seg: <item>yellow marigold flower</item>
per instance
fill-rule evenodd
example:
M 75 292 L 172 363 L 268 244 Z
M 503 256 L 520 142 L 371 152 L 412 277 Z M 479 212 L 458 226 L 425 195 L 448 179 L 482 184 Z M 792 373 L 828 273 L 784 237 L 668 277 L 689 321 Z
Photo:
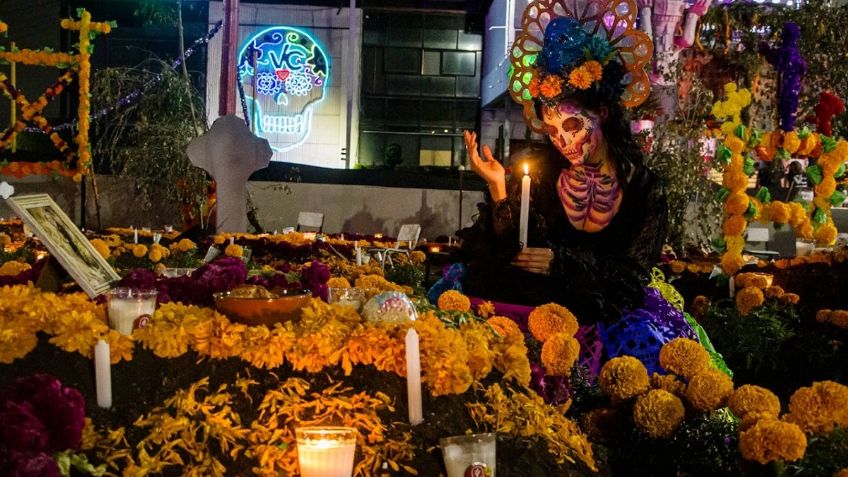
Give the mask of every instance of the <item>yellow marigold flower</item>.
M 91 244 L 104 259 L 108 259 L 111 255 L 110 247 L 102 239 L 97 238 L 90 240 Z
M 828 198 L 835 192 L 836 188 L 836 181 L 834 177 L 830 176 L 825 176 L 822 180 L 815 188 L 815 193 L 819 196 L 824 198 Z
M 735 286 L 740 289 L 743 288 L 753 287 L 761 289 L 767 288 L 772 283 L 773 276 L 769 274 L 757 273 L 750 272 L 752 273 L 740 273 L 735 278 Z
M 769 211 L 769 216 L 773 222 L 784 224 L 788 222 L 791 214 L 791 210 L 789 206 L 781 202 L 776 201 L 772 202 L 768 205 Z
M 685 416 L 685 409 L 680 399 L 670 392 L 660 389 L 654 389 L 638 397 L 633 408 L 633 416 L 636 426 L 654 438 L 669 438 L 683 421 Z
M 0 267 L 0 276 L 16 276 L 32 268 L 29 264 L 15 260 L 10 261 L 6 262 Z
M 541 361 L 548 375 L 561 376 L 570 376 L 572 368 L 579 357 L 580 349 L 579 343 L 572 336 L 565 333 L 557 333 L 548 338 L 543 344 L 541 352 Z
M 801 142 L 797 132 L 793 131 L 789 131 L 784 134 L 782 146 L 784 150 L 790 154 L 794 154 L 800 146 Z
M 137 258 L 142 258 L 146 256 L 148 252 L 148 248 L 146 245 L 142 244 L 137 244 L 133 246 L 132 251 L 133 255 Z
M 522 333 L 517 323 L 508 317 L 500 316 L 494 316 L 487 319 L 486 321 L 500 336 L 507 336 L 516 334 L 521 335 Z
M 116 364 L 123 360 L 128 361 L 132 361 L 132 354 L 134 346 L 134 342 L 130 336 L 126 336 L 115 330 L 112 329 L 102 337 L 104 340 L 110 344 L 110 360 L 111 364 Z
M 730 149 L 733 154 L 740 154 L 744 151 L 745 147 L 745 143 L 739 138 L 734 135 L 731 135 L 725 139 L 724 143 L 727 148 Z
M 0 363 L 5 364 L 9 364 L 16 360 L 24 357 L 38 345 L 38 339 L 36 333 L 28 330 L 17 328 L 5 327 L 7 328 L 0 328 Z
M 694 299 L 691 306 L 691 312 L 693 317 L 699 320 L 704 316 L 705 316 L 711 304 L 710 300 L 706 297 L 702 295 L 697 295 Z
M 823 225 L 815 232 L 814 237 L 819 245 L 829 246 L 830 245 L 835 244 L 838 232 L 836 228 L 833 224 L 828 223 Z
M 542 95 L 547 98 L 554 98 L 560 95 L 562 91 L 562 78 L 556 75 L 550 75 L 545 77 L 540 86 L 540 91 Z
M 234 243 L 229 245 L 225 249 L 225 255 L 233 257 L 240 258 L 243 256 L 244 252 L 243 248 L 239 245 Z
M 197 247 L 196 243 L 189 239 L 183 237 L 176 245 L 178 246 L 175 248 L 181 252 L 187 252 L 196 249 Z
M 451 311 L 468 312 L 471 308 L 471 303 L 469 298 L 458 291 L 454 290 L 448 290 L 440 295 L 437 301 L 438 308 L 444 311 Z
M 749 414 L 764 414 L 776 419 L 780 412 L 780 402 L 776 395 L 767 389 L 759 386 L 747 384 L 741 386 L 734 391 L 727 403 L 731 411 L 738 417 L 742 418 Z
M 602 79 L 603 75 L 603 66 L 599 62 L 594 60 L 586 61 L 582 66 L 591 74 L 593 81 L 598 81 Z
M 548 337 L 558 333 L 564 333 L 570 336 L 574 336 L 578 329 L 578 323 L 576 317 L 565 307 L 554 303 L 550 303 L 538 307 L 531 312 L 528 317 L 528 327 L 532 335 L 539 341 L 544 343 Z
M 660 351 L 659 356 L 659 363 L 665 370 L 688 379 L 707 368 L 710 360 L 709 355 L 704 347 L 699 343 L 693 340 L 686 338 L 677 338 L 663 345 Z
M 740 314 L 744 316 L 747 315 L 756 308 L 760 306 L 764 303 L 764 294 L 759 288 L 749 287 L 741 290 L 737 293 L 735 301 L 736 307 Z
M 621 356 L 610 360 L 602 367 L 599 377 L 600 390 L 615 402 L 627 400 L 646 392 L 650 387 L 649 378 L 644 364 L 636 358 L 629 356 Z
M 149 253 L 148 252 L 148 257 L 153 263 L 157 263 L 163 259 L 161 258 L 164 258 L 161 250 L 155 247 L 151 247 Z
M 770 286 L 765 289 L 765 294 L 766 298 L 779 299 L 785 294 L 785 292 L 782 287 L 778 286 Z
M 703 412 L 715 410 L 723 405 L 730 396 L 733 391 L 733 383 L 730 377 L 718 370 L 714 369 L 706 369 L 691 377 L 687 386 L 685 396 L 690 404 L 695 410 Z
M 217 235 L 213 237 L 213 243 L 216 245 L 222 245 L 226 242 L 226 238 L 225 235 Z
M 569 74 L 569 84 L 577 89 L 584 90 L 590 88 L 594 78 L 592 73 L 583 65 L 572 70 Z
M 780 297 L 780 301 L 787 304 L 796 304 L 800 301 L 800 297 L 798 294 L 792 293 L 786 293 Z
M 677 396 L 683 396 L 685 393 L 686 385 L 673 374 L 662 375 L 655 372 L 651 377 L 651 386 L 655 389 L 661 389 L 671 393 Z
M 344 277 L 332 277 L 328 280 L 327 285 L 330 288 L 351 288 L 350 282 Z
M 676 274 L 680 274 L 684 272 L 686 269 L 686 263 L 685 263 L 681 261 L 675 260 L 670 262 L 670 268 L 672 272 Z
M 410 253 L 410 259 L 413 264 L 422 264 L 426 262 L 426 254 L 419 250 L 417 250 Z
M 739 445 L 741 453 L 744 459 L 764 464 L 774 461 L 795 461 L 801 459 L 806 451 L 807 441 L 803 432 L 797 425 L 772 419 L 762 419 L 745 431 L 740 433 Z
M 495 314 L 495 308 L 494 304 L 490 301 L 484 301 L 478 305 L 476 311 L 478 316 L 484 318 L 488 318 Z
M 814 434 L 826 434 L 832 432 L 837 427 L 848 427 L 848 386 L 832 381 L 823 381 L 821 382 L 814 382 L 812 386 L 799 388 L 790 398 L 788 407 L 790 412 L 783 419 L 796 424 L 806 432 Z

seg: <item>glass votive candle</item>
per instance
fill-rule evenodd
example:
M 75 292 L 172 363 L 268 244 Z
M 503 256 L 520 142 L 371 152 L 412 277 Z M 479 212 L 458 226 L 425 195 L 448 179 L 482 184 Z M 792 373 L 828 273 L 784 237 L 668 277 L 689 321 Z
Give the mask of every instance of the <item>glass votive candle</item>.
M 815 241 L 807 239 L 796 239 L 796 257 L 800 257 L 807 256 L 811 254 L 815 248 Z
M 107 295 L 108 301 L 107 308 L 109 323 L 112 328 L 125 335 L 131 335 L 134 328 L 144 326 L 141 322 L 144 317 L 151 318 L 155 312 L 158 291 L 120 287 L 109 291 Z
M 447 472 L 447 477 L 464 477 L 468 476 L 477 477 L 495 477 L 496 465 L 496 435 L 491 433 L 476 434 L 450 437 L 439 439 Z
M 362 288 L 351 287 L 347 288 L 338 288 L 330 287 L 328 293 L 328 303 L 333 304 L 337 304 L 353 308 L 359 312 L 367 299 L 366 290 Z
M 356 430 L 348 427 L 304 427 L 296 429 L 297 448 L 301 477 L 351 477 L 353 471 L 356 442 Z

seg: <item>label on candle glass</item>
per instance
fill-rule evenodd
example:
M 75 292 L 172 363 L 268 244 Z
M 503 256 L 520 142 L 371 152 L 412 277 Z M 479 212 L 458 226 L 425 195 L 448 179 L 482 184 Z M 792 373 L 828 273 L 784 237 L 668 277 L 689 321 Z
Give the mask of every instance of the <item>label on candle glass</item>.
M 143 314 L 134 320 L 132 329 L 134 330 L 140 328 L 147 327 L 152 317 L 148 314 Z
M 475 462 L 468 467 L 464 473 L 464 477 L 491 477 L 491 472 L 485 463 Z

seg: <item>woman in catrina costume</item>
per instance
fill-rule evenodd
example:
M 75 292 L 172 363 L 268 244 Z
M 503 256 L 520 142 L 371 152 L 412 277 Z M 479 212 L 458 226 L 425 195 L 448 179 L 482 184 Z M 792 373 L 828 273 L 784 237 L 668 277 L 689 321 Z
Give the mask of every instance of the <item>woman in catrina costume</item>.
M 680 310 L 682 303 L 671 304 L 663 295 L 680 297 L 671 287 L 651 276 L 666 235 L 667 204 L 662 182 L 643 162 L 643 156 L 632 135 L 625 108 L 640 105 L 651 91 L 645 68 L 652 54 L 651 38 L 636 29 L 636 6 L 632 0 L 538 0 L 527 5 L 521 29 L 510 54 L 512 65 L 509 90 L 514 100 L 522 105 L 528 127 L 550 138 L 551 154 L 528 161 L 532 179 L 528 244 L 519 244 L 520 174 L 514 174 L 507 180 L 504 168 L 484 145 L 480 155 L 475 133 L 465 133 L 471 168 L 488 184 L 487 202 L 480 205 L 478 218 L 472 226 L 457 232 L 464 242 L 457 258 L 464 265 L 453 267 L 431 292 L 432 299 L 447 288 L 459 288 L 470 296 L 496 301 L 496 311 L 515 316 L 514 309 L 556 302 L 569 308 L 580 321 L 581 363 L 597 374 L 601 361 L 621 355 L 640 357 L 650 372 L 662 372 L 657 362 L 660 347 L 677 336 L 706 341 L 706 335 Z

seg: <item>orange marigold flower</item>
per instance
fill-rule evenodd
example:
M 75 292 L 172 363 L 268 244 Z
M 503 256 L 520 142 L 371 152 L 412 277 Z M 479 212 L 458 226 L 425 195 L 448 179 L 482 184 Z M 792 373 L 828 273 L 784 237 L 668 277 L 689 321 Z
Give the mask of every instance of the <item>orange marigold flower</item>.
M 572 70 L 569 74 L 569 84 L 577 89 L 584 90 L 590 88 L 594 79 L 591 72 L 583 65 Z
M 541 361 L 548 375 L 561 376 L 570 376 L 573 367 L 579 356 L 580 350 L 580 346 L 576 339 L 565 333 L 556 333 L 543 343 L 541 354 Z
M 741 290 L 736 294 L 736 299 L 735 301 L 736 307 L 740 314 L 744 316 L 747 315 L 756 308 L 760 306 L 764 303 L 764 294 L 759 288 L 749 287 Z
M 822 309 L 816 312 L 816 321 L 820 323 L 826 323 L 830 320 L 830 316 L 832 312 L 830 309 Z
M 768 389 L 754 385 L 747 384 L 741 386 L 735 390 L 729 399 L 727 404 L 730 409 L 737 417 L 742 418 L 749 414 L 754 413 L 760 415 L 764 414 L 776 419 L 780 412 L 780 403 L 778 397 Z
M 675 260 L 670 262 L 670 268 L 672 272 L 676 274 L 680 274 L 684 272 L 686 268 L 686 264 L 681 261 Z
M 593 81 L 598 81 L 602 79 L 603 73 L 603 66 L 599 62 L 594 60 L 591 60 L 586 62 L 582 65 L 592 76 Z
M 578 323 L 576 317 L 566 308 L 560 305 L 553 303 L 549 303 L 538 307 L 532 311 L 528 317 L 528 327 L 532 335 L 539 341 L 544 343 L 549 337 L 557 333 L 564 333 L 570 336 L 574 336 L 578 329 Z
M 659 356 L 659 364 L 667 371 L 679 375 L 687 379 L 707 368 L 710 361 L 709 355 L 704 347 L 699 343 L 693 340 L 686 338 L 676 338 L 663 346 L 660 351 Z
M 537 98 L 540 94 L 541 90 L 541 83 L 538 77 L 534 75 L 534 76 L 529 82 L 527 87 L 528 91 L 533 98 Z
M 730 396 L 733 391 L 733 383 L 729 376 L 718 370 L 712 369 L 708 369 L 702 371 L 691 378 L 687 386 L 685 395 L 688 401 L 695 410 L 703 412 L 711 411 L 716 409 L 723 405 Z
M 782 287 L 778 286 L 770 286 L 765 289 L 765 294 L 766 298 L 779 299 L 786 294 Z
M 33 267 L 27 263 L 15 260 L 11 260 L 4 263 L 0 268 L 0 276 L 15 276 L 19 275 L 24 272 L 29 270 Z
M 471 303 L 469 298 L 458 291 L 454 290 L 449 290 L 441 294 L 437 301 L 438 308 L 444 311 L 451 311 L 468 312 L 471 308 Z
M 748 429 L 740 433 L 739 445 L 741 453 L 744 459 L 764 464 L 774 461 L 795 461 L 801 459 L 806 451 L 807 441 L 803 432 L 797 425 L 773 419 L 762 419 Z
M 110 247 L 100 238 L 90 240 L 91 244 L 104 259 L 108 259 L 111 255 Z
M 330 288 L 350 288 L 351 286 L 350 282 L 344 277 L 331 277 L 326 284 Z
M 747 221 L 745 217 L 741 215 L 732 215 L 725 220 L 723 226 L 723 231 L 725 236 L 738 236 L 742 234 L 747 226 Z
M 683 396 L 687 385 L 678 379 L 676 375 L 670 374 L 662 375 L 655 372 L 651 377 L 651 386 L 656 389 L 661 389 L 671 393 L 677 396 Z
M 848 329 L 848 311 L 844 310 L 836 310 L 829 315 L 829 320 L 833 325 L 843 329 Z
M 507 317 L 501 316 L 494 316 L 486 320 L 486 321 L 498 334 L 505 337 L 517 334 L 521 334 L 521 330 L 515 321 Z
M 812 386 L 799 388 L 790 398 L 788 407 L 790 412 L 784 416 L 784 420 L 797 424 L 806 432 L 814 434 L 826 434 L 831 432 L 837 427 L 848 427 L 848 386 L 832 381 L 814 382 Z
M 780 301 L 787 304 L 796 304 L 800 301 L 800 297 L 798 294 L 792 293 L 786 293 L 780 297 Z
M 697 295 L 694 299 L 691 306 L 691 312 L 693 317 L 699 320 L 705 316 L 711 304 L 710 300 L 706 297 L 702 295 Z
M 724 211 L 731 215 L 743 215 L 748 209 L 750 201 L 751 200 L 748 195 L 744 193 L 733 193 L 728 196 L 724 204 Z
M 835 243 L 837 238 L 838 230 L 832 223 L 828 223 L 823 225 L 815 232 L 814 237 L 819 245 L 829 246 Z
M 546 98 L 553 99 L 560 95 L 562 91 L 562 84 L 563 82 L 562 78 L 556 75 L 549 75 L 544 78 L 541 83 L 540 88 L 541 95 Z
M 610 360 L 602 367 L 599 377 L 599 384 L 602 392 L 614 402 L 624 401 L 645 393 L 650 387 L 650 381 L 644 364 L 636 358 L 629 356 L 621 356 Z
M 496 310 L 494 304 L 490 301 L 482 301 L 477 307 L 476 311 L 477 315 L 483 318 L 487 318 L 494 315 Z
M 638 397 L 633 408 L 633 416 L 636 426 L 654 438 L 669 438 L 683 421 L 685 416 L 685 410 L 683 404 L 679 398 L 670 392 L 660 389 L 653 389 Z
M 237 244 L 233 243 L 228 245 L 225 249 L 225 255 L 232 257 L 239 258 L 243 256 L 244 252 L 243 247 Z
M 146 256 L 148 252 L 148 247 L 145 245 L 141 244 L 137 244 L 133 246 L 132 251 L 133 255 L 137 258 L 142 258 Z

